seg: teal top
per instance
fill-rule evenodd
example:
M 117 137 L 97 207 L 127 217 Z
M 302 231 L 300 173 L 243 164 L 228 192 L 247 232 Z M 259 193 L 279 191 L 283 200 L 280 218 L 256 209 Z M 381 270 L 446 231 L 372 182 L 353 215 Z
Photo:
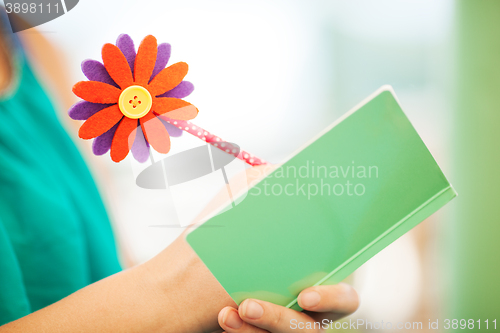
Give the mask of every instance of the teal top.
M 91 283 L 117 272 L 121 269 L 117 256 L 113 235 L 106 211 L 89 171 L 75 146 L 59 122 L 52 105 L 33 73 L 21 48 L 15 48 L 16 78 L 13 89 L 5 95 L 0 96 L 0 325 L 24 316 L 57 301 Z M 10 42 L 17 43 L 12 32 L 7 34 L 15 39 Z

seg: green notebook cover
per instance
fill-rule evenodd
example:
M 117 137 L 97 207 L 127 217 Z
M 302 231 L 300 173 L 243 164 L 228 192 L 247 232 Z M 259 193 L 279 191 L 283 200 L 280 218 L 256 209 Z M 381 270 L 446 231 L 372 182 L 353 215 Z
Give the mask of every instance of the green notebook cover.
M 255 298 L 298 309 L 296 298 L 301 290 L 314 285 L 338 283 L 373 256 L 454 198 L 456 193 L 402 110 L 390 86 L 384 86 L 363 102 L 325 130 L 294 156 L 248 191 L 246 198 L 239 204 L 219 215 L 213 217 L 187 235 L 187 241 L 237 304 L 248 298 Z

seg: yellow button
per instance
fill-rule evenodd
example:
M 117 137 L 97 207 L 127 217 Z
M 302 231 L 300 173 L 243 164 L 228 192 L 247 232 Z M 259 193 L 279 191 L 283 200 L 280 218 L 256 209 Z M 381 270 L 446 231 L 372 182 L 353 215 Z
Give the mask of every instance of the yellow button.
M 152 104 L 152 98 L 148 90 L 141 86 L 133 85 L 123 90 L 119 98 L 118 105 L 121 111 L 125 116 L 129 118 L 136 119 L 140 118 L 144 116 L 150 111 Z

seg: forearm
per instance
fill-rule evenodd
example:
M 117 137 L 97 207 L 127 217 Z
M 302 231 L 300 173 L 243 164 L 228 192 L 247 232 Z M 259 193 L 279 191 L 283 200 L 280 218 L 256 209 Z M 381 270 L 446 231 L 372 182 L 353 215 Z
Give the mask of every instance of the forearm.
M 170 247 L 148 262 L 146 266 L 153 276 L 157 277 L 166 276 L 166 279 L 160 279 L 157 283 L 163 291 L 164 297 L 170 298 L 169 305 L 175 312 L 177 321 L 182 321 L 182 325 L 175 323 L 179 330 L 171 329 L 167 322 L 167 332 L 211 332 L 220 328 L 217 320 L 218 312 L 229 304 L 236 307 L 236 303 L 231 298 L 181 235 Z M 169 265 L 165 265 L 168 261 Z
M 110 332 L 209 332 L 218 328 L 217 319 L 218 312 L 225 306 L 235 305 L 231 299 L 192 250 L 181 237 L 159 255 L 146 263 L 109 277 L 82 289 L 54 304 L 1 327 L 0 332 L 88 332 L 93 331 Z

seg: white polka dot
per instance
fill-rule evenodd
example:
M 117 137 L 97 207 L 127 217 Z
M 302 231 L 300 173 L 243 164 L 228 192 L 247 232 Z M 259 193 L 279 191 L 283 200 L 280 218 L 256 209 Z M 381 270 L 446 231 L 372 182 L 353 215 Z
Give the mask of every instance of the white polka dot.
M 225 143 L 223 143 L 222 142 L 221 147 L 225 147 Z
M 214 144 L 215 147 L 218 147 L 218 144 Z
M 206 138 L 205 137 L 201 138 L 205 141 L 206 141 Z
M 249 162 L 252 163 L 255 161 L 252 159 L 250 159 Z
M 204 134 L 205 135 L 209 134 L 205 131 Z
M 249 155 L 248 154 L 244 154 L 244 157 L 245 159 L 249 157 Z
M 220 137 L 219 139 L 217 136 L 216 141 L 220 141 Z
M 177 121 L 174 121 L 174 125 L 177 125 Z
M 231 151 L 229 149 L 225 149 L 227 150 L 225 151 L 229 153 Z
M 179 126 L 179 130 L 180 128 L 182 131 L 183 128 Z
M 197 127 L 196 126 L 192 126 L 192 128 L 194 131 Z
M 233 149 L 232 151 L 233 153 L 237 153 L 237 149 Z
M 201 132 L 198 132 L 197 135 L 200 136 L 201 136 Z
M 185 130 L 189 130 L 189 127 L 185 127 Z

